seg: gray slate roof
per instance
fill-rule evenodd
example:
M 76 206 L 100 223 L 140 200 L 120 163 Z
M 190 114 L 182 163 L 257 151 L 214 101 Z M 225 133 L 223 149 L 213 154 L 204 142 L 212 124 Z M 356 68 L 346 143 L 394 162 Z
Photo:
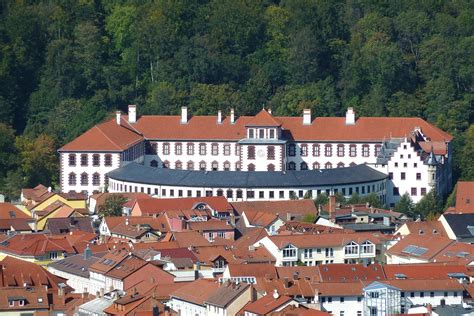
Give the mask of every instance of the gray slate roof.
M 474 214 L 444 214 L 445 219 L 453 231 L 457 238 L 470 238 L 474 237 Z
M 53 262 L 48 265 L 48 267 L 54 268 L 57 270 L 61 271 L 78 276 L 86 278 L 89 278 L 89 267 L 93 264 L 100 259 L 100 256 L 92 256 L 86 260 L 83 254 L 78 254 L 76 255 L 70 256 L 58 261 Z
M 107 174 L 109 178 L 121 181 L 145 184 L 190 187 L 233 188 L 275 188 L 329 186 L 343 185 L 364 183 L 382 180 L 388 177 L 387 175 L 363 164 L 352 167 L 316 170 L 276 172 L 260 171 L 253 172 L 237 171 L 202 171 L 180 170 L 148 167 L 137 163 L 130 163 Z

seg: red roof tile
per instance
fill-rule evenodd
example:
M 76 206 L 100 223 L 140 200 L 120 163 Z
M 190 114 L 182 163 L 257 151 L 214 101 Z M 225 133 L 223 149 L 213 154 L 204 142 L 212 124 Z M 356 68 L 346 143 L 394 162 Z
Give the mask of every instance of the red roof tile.
M 216 231 L 234 231 L 234 229 L 227 221 L 223 220 L 209 220 L 207 221 L 200 221 L 190 222 L 188 223 L 190 231 L 191 230 L 193 230 L 201 232 Z
M 218 212 L 228 212 L 232 211 L 232 207 L 224 196 L 215 196 L 213 197 L 200 197 L 178 198 L 171 198 L 165 199 L 161 198 L 143 199 L 138 199 L 134 207 L 139 207 L 141 211 L 142 215 L 150 215 L 159 213 L 170 210 L 186 210 L 195 209 L 202 205 Z
M 321 278 L 323 282 L 356 282 L 360 280 L 363 281 L 373 281 L 386 279 L 381 264 L 373 264 L 366 266 L 359 264 L 331 264 L 329 265 L 323 265 L 319 266 L 319 271 Z
M 291 301 L 293 298 L 286 296 L 279 296 L 276 300 L 273 296 L 273 292 L 245 306 L 244 311 L 260 315 L 264 315 L 272 312 Z
M 0 219 L 21 219 L 19 218 L 28 219 L 32 219 L 29 216 L 12 204 L 10 203 L 0 203 Z
M 465 181 L 458 181 L 456 189 L 456 204 L 455 208 L 456 212 L 467 213 L 474 213 L 474 181 L 469 182 Z
M 144 138 L 127 123 L 125 118 L 121 120 L 121 125 L 116 124 L 116 120 L 112 119 L 103 123 L 96 125 L 69 143 L 60 148 L 59 151 L 79 151 L 83 150 L 92 151 L 103 151 L 120 152 L 144 140 Z
M 244 212 L 263 212 L 267 213 L 278 214 L 286 219 L 286 214 L 291 214 L 291 216 L 301 216 L 307 214 L 312 214 L 316 215 L 318 212 L 313 200 L 309 199 L 304 199 L 300 200 L 274 201 L 256 201 L 234 202 L 231 203 L 234 209 L 240 214 Z
M 446 237 L 441 236 L 437 235 L 425 235 L 411 234 L 404 237 L 393 246 L 386 251 L 386 253 L 393 256 L 394 255 L 404 257 L 410 257 L 419 259 L 430 260 L 444 249 L 454 241 Z M 415 255 L 405 251 L 409 246 L 415 246 L 427 249 L 425 252 Z
M 219 288 L 219 284 L 213 280 L 199 279 L 198 280 L 191 282 L 184 286 L 171 293 L 171 296 L 189 302 L 199 305 L 204 305 L 204 302 Z
M 278 127 L 282 125 L 282 124 L 279 120 L 274 118 L 267 110 L 263 109 L 255 116 L 255 117 L 246 124 L 246 126 L 267 127 Z
M 469 271 L 467 267 L 463 265 L 451 264 L 427 263 L 429 264 L 413 264 L 391 265 L 384 265 L 383 270 L 387 279 L 397 279 L 396 274 L 402 274 L 408 279 L 420 280 L 427 279 L 449 279 L 448 273 L 463 273 L 468 275 Z

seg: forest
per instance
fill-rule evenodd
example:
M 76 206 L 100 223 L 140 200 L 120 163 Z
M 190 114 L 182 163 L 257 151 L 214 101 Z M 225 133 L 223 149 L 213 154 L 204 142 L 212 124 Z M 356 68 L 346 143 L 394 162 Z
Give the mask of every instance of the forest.
M 418 116 L 454 135 L 454 180 L 474 180 L 474 127 L 473 123 L 474 61 L 474 2 L 469 0 L 392 0 L 153 0 L 2 0 L 0 4 L 0 191 L 10 198 L 17 197 L 22 186 L 32 186 L 41 183 L 55 187 L 58 181 L 58 165 L 56 149 L 119 109 L 125 111 L 128 104 L 138 104 L 139 114 L 176 114 L 184 104 L 194 114 L 211 114 L 234 107 L 239 115 L 254 114 L 264 106 L 269 107 L 278 115 L 301 115 L 302 108 L 311 108 L 315 116 L 341 116 L 350 105 L 359 116 Z

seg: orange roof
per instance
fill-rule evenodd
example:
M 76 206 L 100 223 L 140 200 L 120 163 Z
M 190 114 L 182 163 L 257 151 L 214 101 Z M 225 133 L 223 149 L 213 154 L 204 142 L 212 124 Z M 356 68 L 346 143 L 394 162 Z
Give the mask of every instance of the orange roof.
M 122 119 L 120 125 L 117 124 L 115 118 L 114 119 L 104 122 L 93 127 L 69 143 L 60 148 L 59 151 L 80 151 L 84 150 L 91 151 L 103 151 L 120 152 L 144 140 L 143 136 L 127 123 L 126 119 Z
M 143 138 L 161 140 L 229 140 L 234 141 L 246 138 L 246 126 L 254 124 L 262 124 L 266 126 L 282 126 L 285 138 L 301 141 L 354 141 L 379 142 L 391 137 L 409 137 L 416 127 L 420 127 L 423 133 L 432 141 L 443 142 L 452 140 L 452 136 L 420 118 L 382 117 L 362 117 L 357 119 L 355 125 L 345 125 L 345 117 L 319 117 L 313 120 L 310 125 L 302 125 L 302 117 L 273 117 L 264 110 L 255 116 L 241 116 L 232 124 L 229 117 L 223 120 L 222 124 L 217 124 L 217 116 L 192 116 L 186 124 L 181 124 L 181 116 L 141 116 L 133 126 L 126 122 L 126 116 L 123 117 L 121 125 L 116 124 L 115 118 L 94 127 L 60 149 L 64 151 L 98 150 L 103 151 L 121 151 L 143 140 Z M 159 128 L 164 126 L 168 128 Z
M 362 296 L 363 288 L 368 284 L 361 281 L 345 282 L 328 282 L 320 283 L 315 286 L 320 296 Z
M 177 198 L 169 198 L 165 199 L 161 198 L 141 199 L 137 199 L 136 203 L 139 207 L 143 215 L 150 215 L 170 210 L 185 210 L 194 209 L 201 205 L 205 205 L 218 212 L 228 212 L 232 211 L 232 207 L 224 196 L 215 196 L 211 197 L 199 197 Z
M 380 240 L 378 234 L 366 233 L 345 233 L 333 232 L 335 233 L 323 234 L 308 234 L 286 235 L 278 235 L 267 237 L 280 249 L 284 248 L 286 245 L 291 244 L 299 248 L 317 247 L 334 246 L 343 246 L 352 241 L 359 243 L 359 244 L 367 240 L 368 240 L 375 244 L 380 244 Z
M 456 194 L 456 204 L 455 208 L 456 212 L 469 213 L 474 213 L 474 181 L 469 182 L 465 181 L 460 181 L 457 183 Z
M 273 296 L 273 292 L 245 306 L 244 311 L 260 315 L 264 315 L 274 311 L 285 304 L 291 301 L 293 298 L 286 296 L 279 296 L 276 300 Z
M 242 277 L 247 276 L 260 277 L 277 278 L 277 274 L 275 265 L 269 264 L 228 264 L 229 273 L 231 277 Z
M 279 120 L 274 118 L 267 110 L 263 109 L 262 110 L 246 124 L 246 126 L 267 127 L 278 127 L 282 125 L 282 124 Z
M 51 236 L 44 234 L 37 234 L 34 233 L 30 234 L 25 234 L 15 235 L 3 241 L 0 247 L 0 251 L 7 253 L 11 253 L 20 256 L 41 256 L 51 251 L 61 251 L 70 254 L 76 254 L 77 252 L 72 243 L 67 237 L 69 235 L 57 235 Z
M 433 150 L 434 154 L 437 155 L 446 155 L 448 150 L 447 145 L 445 142 L 441 141 L 433 141 L 421 142 L 421 141 L 418 143 L 424 152 L 429 153 Z
M 277 214 L 269 213 L 266 212 L 244 211 L 245 215 L 246 216 L 248 220 L 250 225 L 255 226 L 262 227 L 266 227 L 270 225 L 276 221 L 279 217 Z
M 31 217 L 30 217 L 15 206 L 13 204 L 9 203 L 0 203 L 0 219 L 14 219 L 16 218 L 21 219 L 19 218 L 26 219 L 31 219 Z
M 380 264 L 373 264 L 366 266 L 359 264 L 330 264 L 328 265 L 323 265 L 319 266 L 319 271 L 321 278 L 324 282 L 356 282 L 360 280 L 365 281 L 372 281 L 381 280 L 385 279 L 384 272 Z
M 169 237 L 170 237 L 169 241 L 175 241 L 178 243 L 179 247 L 202 246 L 206 246 L 210 245 L 210 243 L 207 239 L 203 237 L 203 235 L 196 231 L 183 231 L 181 232 L 173 232 L 169 233 Z M 162 240 L 166 240 L 166 235 Z
M 106 199 L 111 196 L 123 196 L 127 201 L 123 206 L 131 208 L 132 207 L 134 202 L 138 199 L 153 199 L 149 195 L 141 192 L 116 193 L 103 192 L 105 193 L 97 193 L 92 195 L 91 198 L 92 199 L 96 200 L 96 209 L 100 206 L 105 203 Z
M 434 255 L 433 261 L 438 262 L 446 262 L 462 264 L 468 264 L 474 260 L 474 245 L 466 243 L 460 242 L 454 242 L 445 248 L 441 251 L 435 256 Z
M 408 279 L 422 280 L 425 279 L 449 279 L 448 273 L 463 273 L 467 275 L 469 271 L 467 267 L 463 265 L 453 264 L 448 264 L 430 263 L 426 264 L 412 264 L 390 265 L 384 265 L 383 268 L 387 279 L 397 279 L 396 274 L 403 274 Z
M 234 229 L 227 221 L 223 220 L 219 220 L 213 219 L 214 220 L 189 222 L 188 225 L 189 225 L 189 229 L 201 232 L 212 231 L 234 231 Z
M 128 220 L 128 225 L 132 226 L 143 225 L 148 225 L 152 230 L 157 231 L 164 232 L 168 232 L 170 229 L 168 222 L 164 216 L 153 217 L 151 216 L 105 216 L 104 220 L 109 230 L 113 231 L 115 227 L 121 225 L 125 225 Z
M 277 213 L 281 216 L 286 216 L 287 212 L 293 216 L 297 215 L 314 214 L 316 215 L 318 211 L 312 199 L 302 199 L 300 200 L 274 201 L 256 201 L 234 202 L 231 203 L 234 209 L 241 215 L 244 211 L 248 214 L 248 212 L 264 212 L 268 213 L 277 214 Z
M 420 258 L 418 259 L 430 260 L 441 251 L 449 245 L 455 242 L 447 237 L 436 235 L 427 235 L 409 234 L 403 238 L 399 241 L 393 246 L 386 251 L 387 254 L 405 257 Z M 414 246 L 423 248 L 426 250 L 422 253 L 412 254 L 405 251 L 409 246 Z
M 386 280 L 381 283 L 384 283 L 393 286 L 403 291 L 454 291 L 463 291 L 464 289 L 463 285 L 459 281 L 455 279 L 451 279 L 433 280 L 429 279 L 421 280 L 411 280 L 407 279 L 405 280 Z
M 22 189 L 22 194 L 25 199 L 34 201 L 35 202 L 40 202 L 53 195 L 55 193 L 49 192 L 48 188 L 41 184 L 40 184 L 33 188 L 26 188 Z
M 409 230 L 410 234 L 421 235 L 430 235 L 447 237 L 447 235 L 443 225 L 440 221 L 420 221 L 418 222 L 412 221 L 410 222 L 406 222 L 405 224 Z
M 191 282 L 184 286 L 171 293 L 171 296 L 189 302 L 199 305 L 204 305 L 204 302 L 219 288 L 219 284 L 213 280 L 199 279 L 198 280 Z
M 288 305 L 288 306 L 284 308 L 280 311 L 278 312 L 274 312 L 269 315 L 274 316 L 331 316 L 331 314 L 327 312 L 325 312 L 318 310 L 305 307 L 301 305 L 297 307 L 293 305 Z

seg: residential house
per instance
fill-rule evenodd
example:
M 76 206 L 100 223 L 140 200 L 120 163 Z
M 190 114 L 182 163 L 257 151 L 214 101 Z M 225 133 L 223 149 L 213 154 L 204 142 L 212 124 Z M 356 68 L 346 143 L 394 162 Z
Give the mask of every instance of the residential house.
M 406 236 L 410 234 L 422 235 L 427 236 L 433 235 L 434 236 L 441 236 L 446 237 L 448 236 L 443 226 L 443 224 L 439 221 L 410 221 L 403 223 L 399 228 L 394 234 L 396 236 Z
M 473 244 L 474 242 L 474 211 L 473 213 L 449 214 L 442 214 L 438 219 L 441 223 L 448 236 L 450 239 Z
M 188 222 L 188 228 L 193 231 L 196 231 L 202 234 L 208 241 L 213 242 L 215 238 L 222 238 L 227 239 L 234 240 L 234 227 L 230 225 L 228 221 L 224 220 L 210 220 L 208 221 L 196 221 Z
M 67 285 L 74 289 L 74 293 L 88 293 L 90 289 L 90 276 L 89 267 L 98 261 L 104 253 L 94 255 L 90 248 L 86 248 L 82 254 L 73 255 L 57 261 L 48 264 L 48 271 L 57 276 L 67 279 Z
M 61 201 L 58 200 L 53 202 L 41 210 L 35 209 L 32 210 L 32 216 L 35 221 L 35 230 L 44 230 L 47 221 L 52 218 L 61 218 L 80 217 L 84 217 L 84 209 L 76 209 Z
M 22 233 L 27 232 L 31 232 L 33 228 L 33 224 L 34 220 L 27 214 L 21 210 L 17 207 L 10 203 L 0 203 L 0 233 L 17 232 Z
M 205 303 L 208 316 L 228 316 L 235 315 L 249 302 L 254 300 L 254 292 L 253 288 L 250 284 L 244 283 L 224 282 L 217 290 L 206 299 Z
M 276 289 L 274 292 L 264 296 L 257 300 L 246 305 L 243 309 L 245 316 L 255 316 L 266 315 L 271 313 L 278 312 L 286 308 L 287 306 L 292 305 L 298 307 L 299 303 L 290 297 L 280 295 Z
M 302 199 L 300 200 L 290 200 L 268 201 L 256 201 L 234 202 L 231 203 L 236 213 L 238 213 L 241 217 L 244 212 L 248 214 L 251 213 L 255 214 L 259 212 L 277 215 L 284 221 L 298 220 L 300 221 L 307 217 L 317 218 L 318 211 L 312 199 Z
M 42 185 L 38 185 L 38 186 L 32 189 L 22 189 L 21 201 L 27 208 L 30 212 L 37 211 L 41 211 L 54 202 L 59 201 L 71 207 L 71 208 L 84 211 L 87 208 L 86 203 L 86 196 L 82 193 L 74 192 L 68 193 L 64 192 L 62 193 L 58 193 L 52 192 L 51 188 L 47 188 Z
M 121 196 L 125 198 L 125 202 L 122 206 L 123 215 L 129 216 L 132 208 L 134 204 L 137 199 L 153 199 L 150 195 L 143 193 L 139 192 L 115 193 L 104 192 L 92 194 L 89 198 L 88 207 L 89 205 L 89 210 L 90 214 L 96 214 L 99 210 L 105 203 L 108 198 L 114 196 Z
M 93 229 L 90 217 L 84 217 L 80 217 L 58 218 L 49 218 L 46 222 L 44 230 L 49 232 L 54 235 L 67 234 L 73 231 L 82 231 L 90 233 L 94 233 L 94 229 Z
M 207 316 L 207 309 L 206 302 L 219 288 L 219 284 L 213 280 L 199 279 L 184 286 L 171 293 L 171 299 L 167 304 L 172 310 L 176 311 L 179 315 L 186 316 Z
M 102 220 L 99 226 L 99 231 L 101 236 L 109 236 L 118 239 L 131 240 L 132 242 L 149 241 L 156 241 L 164 234 L 170 231 L 169 225 L 165 217 L 160 216 L 156 217 L 150 216 L 107 216 L 102 218 Z
M 257 227 L 264 228 L 267 232 L 267 233 L 271 235 L 275 235 L 280 227 L 284 225 L 285 222 L 280 218 L 279 214 L 275 213 L 247 211 L 242 212 L 241 218 L 245 224 L 246 227 Z
M 378 235 L 367 233 L 329 233 L 327 234 L 316 234 L 280 235 L 266 237 L 254 244 L 255 247 L 263 246 L 275 257 L 277 266 L 292 266 L 296 265 L 300 262 L 309 265 L 315 265 L 331 263 L 352 263 L 361 262 L 370 263 L 375 262 L 378 256 L 377 247 L 379 253 L 383 243 Z
M 404 237 L 391 247 L 385 252 L 388 264 L 415 263 L 426 263 L 431 261 L 441 251 L 454 242 L 454 241 L 442 236 L 436 235 L 415 234 L 411 234 Z

